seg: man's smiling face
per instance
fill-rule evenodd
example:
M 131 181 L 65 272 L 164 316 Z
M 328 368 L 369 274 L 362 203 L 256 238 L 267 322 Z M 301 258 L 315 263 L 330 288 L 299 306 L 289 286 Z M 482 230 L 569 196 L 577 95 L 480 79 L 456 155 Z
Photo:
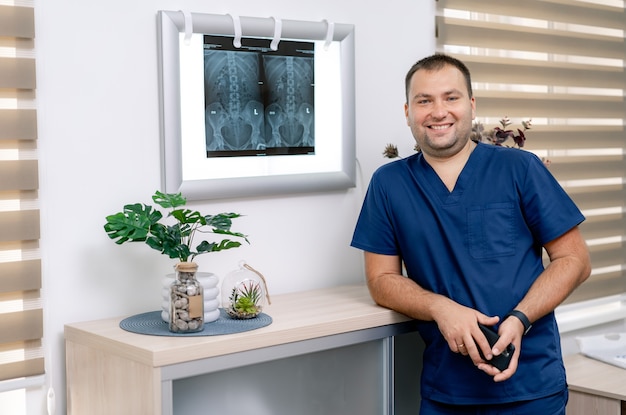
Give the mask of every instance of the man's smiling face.
M 463 74 L 456 68 L 446 64 L 442 69 L 432 71 L 421 69 L 415 72 L 412 77 L 408 96 L 409 100 L 405 107 L 405 117 L 414 137 L 424 153 L 433 157 L 446 158 L 455 155 L 464 147 L 469 139 L 475 114 L 475 99 L 469 95 Z

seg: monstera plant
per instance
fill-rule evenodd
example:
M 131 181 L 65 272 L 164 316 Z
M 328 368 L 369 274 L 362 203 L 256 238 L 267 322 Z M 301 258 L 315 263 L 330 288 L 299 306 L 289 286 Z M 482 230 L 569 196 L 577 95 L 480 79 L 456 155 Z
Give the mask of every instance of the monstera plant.
M 172 282 L 167 282 L 165 302 L 162 306 L 161 317 L 168 325 L 169 331 L 177 333 L 195 332 L 203 329 L 204 322 L 215 321 L 219 316 L 216 291 L 210 298 L 204 297 L 204 288 L 197 278 L 198 265 L 192 261 L 195 257 L 202 254 L 240 247 L 242 240 L 249 243 L 246 235 L 231 230 L 232 220 L 241 216 L 237 213 L 221 213 L 213 215 L 205 215 L 197 211 L 185 208 L 186 200 L 181 193 L 168 194 L 157 191 L 151 198 L 157 205 L 169 211 L 165 214 L 149 205 L 138 203 L 125 205 L 122 211 L 106 217 L 104 228 L 109 237 L 119 244 L 130 242 L 142 242 L 170 258 L 179 260 L 175 267 L 176 279 Z M 215 234 L 220 241 L 208 241 L 203 238 L 199 238 L 200 234 Z M 206 304 L 212 305 L 210 310 Z
M 241 241 L 226 238 L 218 242 L 210 242 L 203 240 L 196 244 L 194 240 L 200 233 L 204 234 L 209 233 L 234 237 L 249 242 L 246 235 L 231 231 L 232 220 L 242 215 L 235 213 L 221 213 L 213 215 L 204 215 L 197 211 L 183 208 L 186 204 L 186 200 L 181 193 L 173 194 L 167 194 L 157 191 L 152 197 L 154 202 L 163 208 L 170 209 L 167 215 L 149 205 L 138 203 L 125 205 L 122 211 L 106 217 L 104 228 L 109 237 L 119 244 L 123 244 L 127 242 L 144 242 L 151 248 L 157 250 L 171 258 L 176 258 L 183 262 L 192 261 L 197 255 L 234 248 L 241 246 Z

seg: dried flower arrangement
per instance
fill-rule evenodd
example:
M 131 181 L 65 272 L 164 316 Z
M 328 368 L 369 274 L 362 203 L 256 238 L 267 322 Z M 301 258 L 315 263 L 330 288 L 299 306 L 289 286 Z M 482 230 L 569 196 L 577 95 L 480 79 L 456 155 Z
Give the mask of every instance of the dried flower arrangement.
M 514 143 L 513 147 L 520 148 L 524 147 L 525 141 L 526 141 L 525 132 L 531 128 L 532 124 L 530 119 L 521 122 L 523 129 L 517 129 L 517 136 L 512 129 L 507 129 L 512 123 L 509 118 L 506 116 L 500 120 L 501 127 L 496 127 L 491 130 L 486 131 L 482 123 L 480 122 L 474 122 L 470 139 L 477 142 L 487 141 L 495 145 L 502 146 L 509 138 L 513 139 Z

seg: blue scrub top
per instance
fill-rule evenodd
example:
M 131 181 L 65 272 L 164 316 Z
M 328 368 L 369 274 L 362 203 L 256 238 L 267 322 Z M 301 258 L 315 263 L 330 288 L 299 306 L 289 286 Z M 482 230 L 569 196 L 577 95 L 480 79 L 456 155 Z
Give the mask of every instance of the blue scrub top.
M 537 157 L 526 151 L 478 143 L 458 179 L 451 193 L 420 153 L 387 164 L 378 169 L 372 177 L 355 230 L 351 245 L 362 250 L 380 254 L 400 256 L 404 262 L 408 276 L 424 288 L 446 296 L 461 304 L 478 310 L 486 315 L 503 317 L 517 305 L 542 271 L 542 246 L 576 226 L 584 220 L 584 216 Z M 559 335 L 555 316 L 551 313 L 534 323 L 533 328 L 523 340 L 518 370 L 512 378 L 502 383 L 494 383 L 491 377 L 475 368 L 469 357 L 451 352 L 435 322 L 421 322 L 418 327 L 426 345 L 421 386 L 423 396 L 441 402 L 456 404 L 504 403 L 545 397 L 566 388 L 565 373 L 561 356 Z

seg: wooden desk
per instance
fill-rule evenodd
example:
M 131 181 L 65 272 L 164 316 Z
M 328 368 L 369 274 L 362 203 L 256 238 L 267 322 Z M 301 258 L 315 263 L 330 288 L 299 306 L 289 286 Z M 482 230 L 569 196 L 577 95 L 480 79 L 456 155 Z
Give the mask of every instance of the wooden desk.
M 271 325 L 254 331 L 222 336 L 188 337 L 166 337 L 135 334 L 119 329 L 120 318 L 65 325 L 67 385 L 67 406 L 69 415 L 151 414 L 173 414 L 173 381 L 254 364 L 377 340 L 392 341 L 393 336 L 415 330 L 413 322 L 403 315 L 378 306 L 371 300 L 365 285 L 336 287 L 321 290 L 273 296 L 272 305 L 263 310 L 274 319 Z M 393 371 L 392 356 L 382 361 L 361 362 Z M 393 408 L 393 380 L 390 374 L 384 399 L 390 402 L 388 407 Z M 390 355 L 393 348 L 388 345 L 382 348 Z
M 626 414 L 626 369 L 624 369 L 576 354 L 564 358 L 570 394 L 570 399 L 567 409 L 567 415 L 617 415 Z

